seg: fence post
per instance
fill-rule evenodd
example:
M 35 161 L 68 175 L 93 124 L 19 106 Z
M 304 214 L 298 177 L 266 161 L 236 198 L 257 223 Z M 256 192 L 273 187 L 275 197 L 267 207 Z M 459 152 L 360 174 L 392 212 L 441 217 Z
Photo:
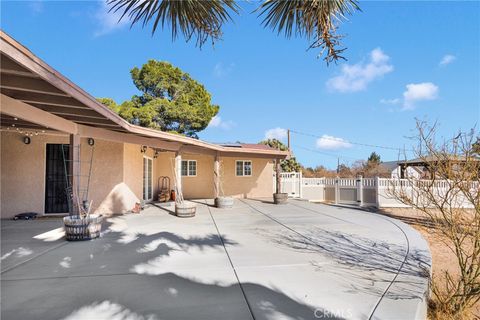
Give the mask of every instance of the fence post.
M 303 180 L 302 171 L 300 171 L 299 174 L 299 198 L 302 199 L 303 197 Z
M 363 207 L 363 178 L 362 176 L 358 176 L 356 181 L 357 185 L 357 201 L 361 207 L 362 205 Z
M 380 195 L 379 190 L 379 182 L 380 180 L 378 176 L 376 176 L 375 179 L 375 186 L 376 202 L 376 207 L 379 208 L 380 208 L 379 193 Z
M 339 177 L 335 178 L 335 204 L 338 204 L 339 196 L 340 195 L 339 188 L 339 178 L 337 178 Z

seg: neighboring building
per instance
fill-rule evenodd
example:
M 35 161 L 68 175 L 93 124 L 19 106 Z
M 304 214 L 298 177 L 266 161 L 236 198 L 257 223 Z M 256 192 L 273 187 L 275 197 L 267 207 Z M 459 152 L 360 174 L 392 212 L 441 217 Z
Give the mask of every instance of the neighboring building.
M 386 162 L 382 162 L 379 166 L 385 171 L 390 173 L 391 178 L 398 178 L 402 177 L 402 170 L 403 166 L 401 165 L 405 161 L 390 161 Z M 403 177 L 406 177 L 420 179 L 424 176 L 425 167 L 411 166 L 406 166 L 403 172 Z
M 440 156 L 428 156 L 407 160 L 383 162 L 380 165 L 383 169 L 391 173 L 391 178 L 401 178 L 430 179 L 434 176 L 438 176 L 439 175 L 435 172 L 440 165 L 445 166 L 450 166 L 452 175 L 467 163 L 480 161 L 480 159 L 473 157 L 466 159 L 466 156 L 442 155 Z M 446 178 L 441 175 L 440 179 Z
M 64 153 L 70 162 L 69 172 L 86 174 L 90 152 L 94 148 L 89 195 L 95 212 L 104 214 L 123 213 L 132 209 L 141 199 L 148 201 L 157 199 L 159 178 L 163 176 L 170 177 L 172 190 L 175 172 L 183 176 L 178 183 L 186 199 L 213 198 L 219 194 L 237 197 L 271 197 L 273 192 L 273 162 L 277 159 L 286 159 L 288 153 L 260 145 L 250 144 L 218 145 L 187 137 L 133 125 L 127 122 L 63 76 L 9 36 L 0 31 L 1 59 L 1 194 L 1 218 L 9 218 L 21 212 L 37 212 L 41 214 L 64 214 L 69 210 L 66 203 Z M 81 149 L 80 153 L 71 151 Z

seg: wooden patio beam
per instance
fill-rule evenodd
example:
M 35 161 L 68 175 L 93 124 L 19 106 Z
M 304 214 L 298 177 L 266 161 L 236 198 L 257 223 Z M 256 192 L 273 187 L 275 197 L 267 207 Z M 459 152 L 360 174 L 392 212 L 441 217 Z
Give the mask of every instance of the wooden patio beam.
M 170 151 L 178 151 L 182 145 L 180 143 L 164 141 L 157 139 L 145 137 L 140 136 L 132 134 L 118 132 L 100 128 L 83 125 L 79 125 L 79 134 L 83 137 L 89 137 L 97 139 L 118 142 L 128 143 L 140 145 L 145 145 L 153 148 L 165 150 Z
M 76 134 L 78 130 L 77 124 L 73 122 L 44 111 L 29 105 L 23 102 L 5 95 L 1 93 L 1 113 L 8 115 L 12 117 L 22 119 L 26 121 L 56 130 L 72 134 Z
M 22 76 L 12 74 L 8 74 L 3 73 L 1 77 L 0 87 L 2 88 L 16 90 L 26 92 L 32 92 L 46 94 L 50 95 L 65 96 L 69 96 L 63 92 L 42 79 Z
M 2 88 L 2 93 L 24 102 L 29 103 L 35 104 L 36 103 L 40 104 L 60 106 L 69 107 L 69 106 L 76 107 L 84 107 L 84 105 L 76 100 L 70 97 L 66 96 L 58 96 L 48 95 L 43 93 L 22 91 L 14 89 L 10 89 Z

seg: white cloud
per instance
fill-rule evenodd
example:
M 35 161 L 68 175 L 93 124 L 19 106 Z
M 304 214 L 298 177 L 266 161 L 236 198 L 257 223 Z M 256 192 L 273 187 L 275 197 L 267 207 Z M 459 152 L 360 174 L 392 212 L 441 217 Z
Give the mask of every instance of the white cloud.
M 344 139 L 324 134 L 322 137 L 318 138 L 316 142 L 316 144 L 317 148 L 322 149 L 332 150 L 336 149 L 351 148 L 352 144 L 345 140 Z
M 326 84 L 332 90 L 342 92 L 355 92 L 365 90 L 369 83 L 384 76 L 386 74 L 392 72 L 394 68 L 392 64 L 389 63 L 390 57 L 385 54 L 379 47 L 370 52 L 369 62 L 367 63 L 360 62 L 354 65 L 344 64 L 342 65 L 341 74 L 329 79 Z
M 398 98 L 393 98 L 395 99 L 382 99 L 381 98 L 380 103 L 385 104 L 391 104 L 393 105 L 398 104 L 402 101 Z
M 31 12 L 35 15 L 42 13 L 44 10 L 44 5 L 42 1 L 38 0 L 33 0 L 35 1 L 28 1 L 28 6 Z
M 454 55 L 448 54 L 444 56 L 443 57 L 438 65 L 443 66 L 450 64 L 456 60 L 456 57 Z
M 208 127 L 213 128 L 220 128 L 226 130 L 230 129 L 236 124 L 232 121 L 224 121 L 220 116 L 216 115 L 211 120 L 208 126 Z
M 234 62 L 227 65 L 223 64 L 225 63 L 219 62 L 214 67 L 213 72 L 214 76 L 218 78 L 222 78 L 226 76 L 232 72 L 235 66 Z
M 107 1 L 100 1 L 98 8 L 94 15 L 94 19 L 96 20 L 97 24 L 97 29 L 94 33 L 94 37 L 99 37 L 113 32 L 122 28 L 130 22 L 128 20 L 125 16 L 120 22 L 119 20 L 123 12 L 121 10 L 116 12 L 113 11 L 109 12 L 110 7 L 107 5 Z
M 411 110 L 415 108 L 415 103 L 419 101 L 433 100 L 437 99 L 439 90 L 438 86 L 430 82 L 423 82 L 425 83 L 409 84 L 406 85 L 406 90 L 403 94 L 404 99 L 403 110 Z
M 287 129 L 286 129 L 278 127 L 276 128 L 270 129 L 265 132 L 265 139 L 274 139 L 281 140 L 286 138 L 287 136 Z

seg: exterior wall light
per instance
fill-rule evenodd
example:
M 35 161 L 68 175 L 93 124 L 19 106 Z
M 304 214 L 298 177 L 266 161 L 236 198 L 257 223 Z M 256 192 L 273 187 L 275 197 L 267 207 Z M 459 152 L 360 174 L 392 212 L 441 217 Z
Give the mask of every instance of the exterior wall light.
M 27 136 L 26 135 L 23 139 L 24 144 L 28 145 L 29 144 L 31 143 L 31 138 Z
M 146 153 L 147 149 L 147 146 L 142 146 L 141 149 L 141 153 Z
M 156 149 L 153 157 L 154 159 L 158 158 L 159 153 L 158 149 L 157 151 Z
M 96 141 L 92 138 L 88 138 L 87 141 L 88 145 L 90 146 L 94 146 L 95 142 Z

